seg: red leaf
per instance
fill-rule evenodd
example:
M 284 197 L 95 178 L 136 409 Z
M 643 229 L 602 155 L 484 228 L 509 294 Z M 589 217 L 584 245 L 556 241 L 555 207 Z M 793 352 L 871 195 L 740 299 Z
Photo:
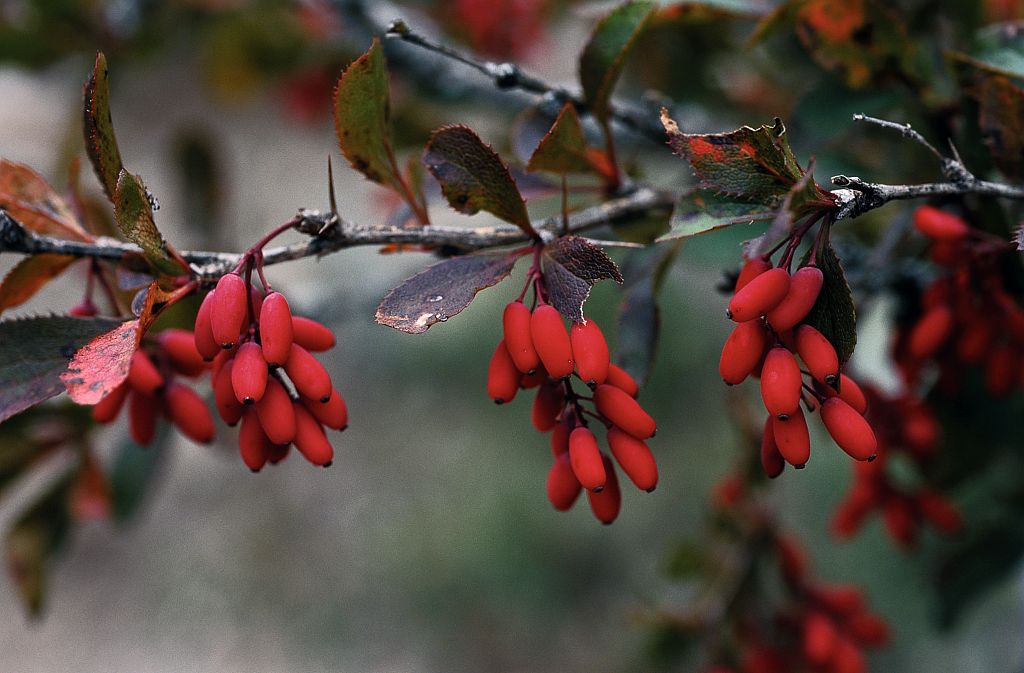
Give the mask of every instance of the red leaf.
M 46 253 L 24 258 L 9 272 L 0 285 L 0 313 L 9 308 L 17 306 L 29 300 L 41 287 L 64 271 L 76 258 L 72 256 Z
M 81 241 L 91 241 L 92 237 L 80 226 L 66 202 L 46 181 L 43 177 L 27 166 L 6 160 L 0 160 L 0 208 L 4 209 L 28 230 L 37 234 Z

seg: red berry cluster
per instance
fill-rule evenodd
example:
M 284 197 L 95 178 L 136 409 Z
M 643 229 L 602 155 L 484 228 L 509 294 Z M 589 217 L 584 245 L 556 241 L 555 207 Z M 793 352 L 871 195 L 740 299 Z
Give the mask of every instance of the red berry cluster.
M 870 426 L 863 416 L 867 408 L 862 394 L 852 379 L 841 373 L 836 350 L 826 337 L 811 325 L 801 323 L 815 305 L 823 285 L 823 273 L 814 265 L 803 266 L 791 275 L 785 267 L 773 267 L 768 259 L 759 257 L 748 261 L 741 270 L 726 314 L 738 324 L 725 342 L 720 359 L 720 374 L 728 385 L 737 385 L 750 376 L 760 378 L 762 399 L 769 414 L 765 424 L 762 452 L 763 465 L 767 474 L 774 477 L 782 472 L 787 462 L 801 469 L 810 457 L 810 439 L 801 401 L 811 413 L 820 406 L 824 425 L 837 444 L 852 457 L 861 461 L 873 459 L 877 452 L 876 440 Z M 807 369 L 802 371 L 797 360 L 798 354 Z M 806 373 L 811 383 L 803 382 Z
M 194 379 L 208 367 L 195 347 L 192 332 L 178 329 L 166 329 L 159 333 L 154 342 L 145 344 L 132 355 L 127 379 L 94 406 L 91 412 L 95 421 L 106 424 L 116 420 L 127 399 L 130 435 L 139 445 L 148 445 L 154 440 L 158 418 L 163 414 L 186 436 L 199 443 L 208 443 L 214 438 L 215 432 L 212 416 L 203 399 L 191 388 L 175 380 L 176 375 Z
M 840 538 L 849 538 L 857 532 L 872 511 L 880 511 L 889 535 L 897 545 L 907 550 L 915 548 L 920 528 L 926 523 L 930 523 L 943 533 L 952 534 L 961 529 L 962 521 L 960 513 L 949 500 L 925 480 L 927 464 L 936 452 L 939 435 L 939 425 L 924 401 L 910 394 L 888 397 L 869 387 L 865 391 L 872 403 L 871 422 L 876 431 L 882 451 L 879 459 L 871 463 L 855 463 L 854 468 L 854 482 L 846 497 L 833 515 L 832 532 Z M 890 465 L 897 456 L 916 472 L 916 481 L 911 482 L 910 477 L 894 478 Z
M 628 373 L 610 362 L 608 345 L 601 331 L 593 320 L 574 324 L 567 333 L 561 314 L 542 298 L 543 287 L 538 282 L 537 289 L 539 303 L 533 311 L 519 299 L 507 305 L 503 315 L 503 340 L 497 345 L 489 367 L 487 387 L 488 395 L 498 404 L 510 402 L 521 388 L 538 388 L 532 409 L 532 423 L 539 432 L 550 432 L 554 462 L 548 476 L 547 492 L 550 502 L 559 511 L 569 510 L 585 488 L 592 512 L 601 523 L 610 524 L 617 517 L 621 504 L 621 494 L 611 458 L 600 450 L 597 438 L 588 425 L 588 416 L 607 427 L 606 441 L 617 463 L 639 489 L 650 492 L 657 486 L 658 474 L 654 458 L 645 441 L 655 435 L 656 423 L 636 400 L 638 385 Z M 594 390 L 591 398 L 577 394 L 571 384 L 573 375 Z M 592 402 L 594 410 L 586 409 L 584 402 Z
M 277 291 L 261 292 L 235 272 L 220 278 L 215 289 L 204 297 L 195 321 L 194 346 L 203 359 L 213 363 L 211 379 L 216 407 L 224 422 L 232 426 L 241 422 L 239 445 L 242 459 L 251 470 L 258 471 L 268 462 L 274 464 L 285 458 L 292 444 L 311 464 L 327 467 L 332 463 L 334 451 L 323 428 L 342 430 L 347 426 L 347 409 L 343 398 L 333 386 L 329 374 L 311 353 L 328 350 L 335 345 L 334 336 L 328 328 L 313 320 L 292 315 L 286 298 Z
M 994 397 L 1004 397 L 1024 382 L 1024 359 L 1020 354 L 1024 349 L 1024 311 L 1007 291 L 998 261 L 1007 249 L 1005 241 L 992 241 L 982 232 L 973 229 L 960 217 L 929 206 L 917 208 L 914 214 L 915 227 L 930 238 L 932 260 L 948 272 L 931 283 L 922 294 L 920 314 L 916 321 L 898 334 L 894 350 L 894 357 L 909 385 L 915 385 L 929 361 L 937 363 L 940 369 L 940 385 L 958 391 L 965 367 L 978 366 L 984 368 L 987 393 Z

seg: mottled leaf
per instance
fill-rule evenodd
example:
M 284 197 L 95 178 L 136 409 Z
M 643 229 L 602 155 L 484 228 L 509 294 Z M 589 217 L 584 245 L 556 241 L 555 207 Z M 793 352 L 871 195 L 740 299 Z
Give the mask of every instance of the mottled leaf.
M 594 284 L 603 279 L 612 279 L 621 284 L 624 280 L 613 260 L 599 247 L 578 236 L 566 236 L 557 239 L 544 248 L 543 274 L 549 302 L 565 317 L 575 322 L 584 321 L 583 306 Z
M 127 440 L 118 448 L 109 477 L 114 520 L 121 524 L 129 523 L 152 490 L 155 479 L 168 453 L 165 449 L 166 442 L 173 436 L 169 424 L 161 424 L 154 440 L 149 446 L 144 447 Z
M 835 348 L 841 363 L 845 363 L 853 353 L 857 342 L 856 323 L 856 311 L 851 291 L 846 279 L 841 263 L 830 242 L 826 242 L 823 250 L 817 257 L 817 265 L 821 268 L 824 278 L 823 286 L 817 301 L 804 321 L 818 330 L 828 339 Z M 801 265 L 806 265 L 812 251 L 808 251 Z
M 30 299 L 41 287 L 64 271 L 76 258 L 72 256 L 47 253 L 24 257 L 6 276 L 0 284 L 0 313 L 8 309 L 22 304 Z
M 672 245 L 654 247 L 630 252 L 625 259 L 624 266 L 625 288 L 618 315 L 618 337 L 615 361 L 642 385 L 651 373 L 658 342 L 660 327 L 660 311 L 658 303 L 658 296 L 667 272 L 682 246 L 682 240 Z
M 110 108 L 107 63 L 104 54 L 100 52 L 96 57 L 93 73 L 84 88 L 84 130 L 86 151 L 104 190 L 111 202 L 115 202 L 115 194 L 120 173 L 124 169 L 114 133 Z
M 127 238 L 141 247 L 147 259 L 160 272 L 169 275 L 179 275 L 188 271 L 176 258 L 176 254 L 160 233 L 155 224 L 151 206 L 144 186 L 140 177 L 133 175 L 122 169 L 121 174 L 117 179 L 114 200 L 116 220 L 119 228 Z
M 78 348 L 117 325 L 119 321 L 103 318 L 78 318 L 53 316 L 21 319 L 0 322 L 0 421 L 63 392 L 65 387 L 59 378 Z
M 483 210 L 518 226 L 531 237 L 538 237 L 530 222 L 525 203 L 508 168 L 496 153 L 478 137 L 474 131 L 465 126 L 455 125 L 441 128 L 435 131 L 427 145 L 423 162 L 440 184 L 444 195 L 454 210 L 471 215 Z
M 28 230 L 37 234 L 81 241 L 89 241 L 93 239 L 78 223 L 71 209 L 62 197 L 54 191 L 44 178 L 27 166 L 6 160 L 0 159 L 0 207 Z
M 683 195 L 677 203 L 671 217 L 669 231 L 658 238 L 658 242 L 687 237 L 736 224 L 749 224 L 753 222 L 773 219 L 777 211 L 768 205 L 741 200 L 718 194 L 710 190 L 694 190 Z
M 596 26 L 581 54 L 579 62 L 579 77 L 590 112 L 599 120 L 607 117 L 611 95 L 624 66 L 626 56 L 637 39 L 655 15 L 657 6 L 654 2 L 627 2 L 607 14 Z
M 467 307 L 479 291 L 494 285 L 508 276 L 522 252 L 504 253 L 471 254 L 454 257 L 437 263 L 408 279 L 388 293 L 377 308 L 375 319 L 379 324 L 386 325 L 410 334 L 424 333 L 431 325 L 447 320 Z
M 543 170 L 561 174 L 595 172 L 594 167 L 588 156 L 586 139 L 574 106 L 566 102 L 547 134 L 543 137 L 531 156 L 527 167 L 529 171 Z
M 978 123 L 986 144 L 997 166 L 1008 177 L 1014 180 L 1024 177 L 1024 89 L 1014 84 L 1009 78 L 979 70 L 974 78 L 975 82 L 970 94 L 978 101 L 979 107 Z

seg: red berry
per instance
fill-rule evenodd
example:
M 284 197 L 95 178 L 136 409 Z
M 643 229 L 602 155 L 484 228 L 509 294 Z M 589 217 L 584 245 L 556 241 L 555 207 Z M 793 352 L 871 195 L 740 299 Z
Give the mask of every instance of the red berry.
M 193 336 L 196 349 L 205 361 L 210 362 L 217 356 L 221 349 L 213 335 L 211 323 L 211 313 L 214 294 L 213 290 L 204 297 L 197 314 L 194 327 Z
M 837 633 L 835 624 L 830 618 L 819 612 L 810 612 L 803 621 L 803 650 L 805 658 L 814 666 L 822 666 L 829 662 L 833 656 L 837 645 Z
M 552 429 L 557 425 L 559 416 L 566 402 L 562 382 L 549 380 L 540 386 L 533 402 L 531 415 L 534 428 L 540 432 L 546 432 Z
M 285 371 L 295 387 L 298 393 L 304 397 L 326 403 L 330 398 L 332 387 L 330 376 L 319 361 L 308 351 L 297 343 L 292 343 L 288 359 L 284 366 Z
M 576 428 L 576 421 L 574 416 L 571 412 L 567 411 L 559 422 L 554 428 L 550 438 L 550 443 L 553 455 L 557 457 L 562 454 L 568 453 L 569 449 L 569 440 L 571 433 Z
M 549 379 L 548 375 L 540 365 L 532 374 L 526 375 L 522 375 L 519 381 L 520 388 L 525 389 L 529 389 L 537 387 Z
M 206 403 L 193 389 L 181 384 L 173 383 L 168 386 L 165 395 L 165 407 L 172 422 L 182 433 L 197 443 L 208 443 L 213 440 L 215 433 L 214 422 Z
M 531 334 L 533 343 L 537 353 L 549 376 L 555 379 L 560 379 L 570 375 L 574 368 L 574 364 L 571 343 L 560 314 L 552 305 L 544 304 L 537 307 L 533 312 L 531 318 Z
M 222 348 L 229 348 L 237 342 L 247 318 L 249 294 L 245 281 L 235 272 L 221 277 L 213 294 L 210 310 L 211 329 L 215 340 Z
M 133 389 L 129 395 L 129 434 L 136 443 L 144 446 L 150 444 L 155 437 L 156 423 L 159 410 L 159 404 L 156 397 L 142 393 Z
M 781 268 L 773 268 L 757 276 L 736 293 L 730 301 L 727 310 L 728 317 L 737 322 L 744 322 L 758 318 L 774 308 L 784 299 L 789 289 L 790 279 L 788 272 Z
M 789 289 L 784 299 L 777 306 L 767 313 L 767 321 L 776 332 L 785 331 L 795 326 L 806 317 L 815 304 L 823 285 L 823 274 L 817 266 L 806 266 L 799 269 L 791 276 Z
M 624 431 L 638 439 L 646 439 L 654 436 L 656 429 L 656 424 L 653 418 L 631 397 L 626 392 L 615 386 L 608 384 L 601 384 L 594 391 L 594 401 L 598 411 L 612 423 Z
M 866 665 L 862 651 L 853 641 L 845 637 L 839 637 L 835 647 L 834 657 L 830 663 L 830 669 L 831 673 L 866 673 Z
M 232 384 L 237 400 L 246 405 L 260 401 L 264 395 L 268 380 L 268 368 L 259 345 L 253 342 L 246 342 L 240 346 L 235 358 L 231 373 Z
M 838 446 L 856 460 L 870 460 L 877 454 L 877 442 L 872 428 L 861 414 L 839 397 L 834 397 L 826 400 L 821 407 L 821 417 L 827 430 Z
M 294 407 L 296 422 L 296 432 L 294 440 L 294 444 L 299 451 L 309 462 L 315 465 L 327 467 L 332 463 L 334 452 L 333 448 L 327 439 L 323 429 L 314 416 L 301 404 L 295 402 Z
M 723 346 L 719 365 L 720 375 L 727 385 L 737 385 L 747 378 L 760 363 L 767 343 L 767 333 L 762 322 L 758 319 L 737 324 Z
M 573 358 L 575 362 L 578 375 L 589 386 L 604 383 L 607 378 L 610 363 L 608 345 L 602 332 L 592 319 L 584 323 L 574 323 L 570 330 L 570 338 Z
M 917 504 L 923 516 L 944 533 L 951 534 L 958 532 L 961 528 L 963 522 L 960 513 L 953 504 L 937 492 L 930 490 L 925 490 L 916 495 Z
M 336 430 L 344 430 L 348 425 L 348 417 L 347 406 L 342 396 L 337 390 L 333 388 L 331 396 L 327 403 L 320 403 L 314 400 L 304 399 L 304 404 L 323 426 Z
M 883 508 L 883 521 L 890 537 L 900 547 L 905 550 L 911 550 L 916 546 L 917 530 L 917 524 L 914 513 L 910 508 L 909 503 L 902 499 L 893 498 L 885 501 Z
M 742 289 L 752 280 L 772 268 L 772 264 L 768 261 L 762 258 L 756 258 L 746 262 L 739 273 L 733 292 L 734 294 Z
M 985 382 L 986 390 L 991 397 L 997 398 L 1006 396 L 1019 381 L 1020 363 L 1016 348 L 1008 343 L 1004 342 L 990 351 L 985 363 Z
M 289 306 L 285 297 L 280 292 L 271 292 L 263 302 L 259 315 L 260 342 L 265 360 L 272 365 L 283 365 L 288 359 L 293 339 L 293 322 Z
M 991 343 L 995 333 L 994 325 L 986 319 L 976 318 L 967 323 L 957 342 L 957 356 L 961 361 L 971 364 L 977 364 L 983 361 L 990 348 Z
M 281 462 L 288 456 L 291 446 L 290 444 L 286 445 L 276 445 L 270 444 L 268 462 L 275 465 Z
M 604 487 L 601 491 L 588 490 L 587 495 L 590 507 L 594 516 L 605 525 L 611 524 L 617 518 L 621 505 L 621 494 L 614 469 L 607 456 L 602 456 L 607 477 Z
M 547 477 L 547 497 L 556 510 L 563 511 L 570 509 L 575 502 L 582 488 L 574 473 L 567 454 L 557 455 Z
M 242 417 L 243 405 L 236 397 L 232 380 L 232 372 L 235 362 L 234 358 L 230 358 L 222 367 L 219 372 L 213 375 L 213 384 L 214 400 L 218 413 L 224 422 L 230 426 L 237 424 Z
M 273 449 L 273 444 L 264 432 L 259 422 L 256 410 L 252 408 L 246 408 L 241 418 L 241 425 L 239 433 L 239 448 L 242 459 L 246 466 L 254 472 L 260 471 L 266 463 Z
M 282 383 L 275 378 L 270 378 L 266 383 L 265 391 L 262 397 L 256 404 L 257 415 L 264 432 L 273 444 L 286 444 L 292 442 L 296 433 L 296 424 L 293 403 Z
M 540 359 L 534 347 L 531 331 L 531 310 L 521 301 L 517 300 L 510 303 L 505 307 L 503 315 L 503 333 L 505 344 L 518 370 L 525 374 L 536 371 L 540 365 Z
M 766 475 L 770 478 L 775 478 L 781 474 L 785 467 L 785 462 L 780 452 L 776 442 L 773 428 L 774 422 L 772 416 L 768 416 L 765 422 L 762 437 L 760 453 L 762 467 Z
M 571 432 L 569 440 L 569 452 L 570 460 L 574 474 L 581 485 L 588 490 L 602 489 L 606 483 L 607 477 L 605 468 L 596 438 L 588 428 L 578 427 Z
M 95 405 L 92 410 L 93 419 L 98 423 L 106 424 L 111 422 L 116 419 L 123 405 L 130 388 L 127 383 L 123 383 L 112 390 Z
M 131 359 L 128 376 L 128 382 L 134 390 L 147 395 L 154 395 L 164 384 L 164 378 L 146 353 L 141 350 L 136 350 L 133 354 Z
M 806 365 L 811 374 L 816 380 L 831 386 L 837 385 L 839 380 L 839 361 L 835 349 L 826 337 L 811 325 L 802 325 L 796 331 L 795 336 L 797 352 Z
M 636 398 L 639 391 L 639 385 L 630 374 L 620 367 L 614 364 L 610 364 L 608 370 L 606 383 L 614 386 L 627 393 L 631 397 Z
M 658 481 L 658 472 L 656 463 L 648 446 L 643 442 L 615 427 L 608 429 L 607 440 L 612 454 L 620 466 L 637 488 L 651 493 L 656 488 Z
M 87 297 L 78 304 L 69 309 L 68 315 L 75 317 L 91 317 L 97 315 L 98 310 L 94 303 Z
M 874 615 L 866 612 L 860 612 L 849 617 L 846 623 L 847 632 L 863 645 L 877 647 L 883 646 L 889 641 L 889 628 L 885 621 Z
M 332 349 L 336 342 L 333 332 L 322 324 L 309 318 L 298 316 L 292 316 L 293 341 L 310 352 L 320 352 Z
M 782 418 L 795 414 L 798 410 L 801 397 L 802 381 L 800 369 L 793 354 L 785 348 L 777 346 L 771 349 L 768 353 L 761 371 L 761 394 L 765 407 L 771 415 Z
M 814 598 L 825 606 L 830 611 L 847 616 L 864 610 L 864 594 L 858 587 L 847 584 L 833 584 L 835 585 L 819 586 L 813 590 Z
M 802 410 L 797 407 L 795 412 L 789 415 L 786 420 L 781 420 L 776 416 L 772 416 L 772 430 L 777 450 L 786 461 L 798 468 L 804 467 L 810 456 L 810 439 L 805 417 Z
M 934 307 L 925 312 L 911 330 L 908 340 L 908 351 L 911 356 L 919 360 L 927 359 L 935 355 L 945 342 L 951 333 L 954 322 L 954 316 L 949 306 L 942 304 Z
M 206 370 L 206 363 L 196 348 L 194 336 L 192 332 L 182 329 L 170 328 L 159 332 L 158 341 L 172 368 L 183 376 L 194 377 Z
M 968 224 L 961 218 L 955 215 L 930 206 L 921 206 L 915 210 L 913 217 L 913 223 L 916 229 L 933 240 L 955 240 L 960 239 L 967 235 L 969 228 Z
M 519 390 L 519 383 L 521 375 L 506 347 L 503 339 L 498 344 L 490 361 L 488 369 L 487 394 L 496 404 L 504 404 L 512 401 Z
M 839 397 L 861 414 L 865 414 L 868 406 L 867 400 L 863 392 L 857 383 L 851 378 L 844 374 L 840 374 Z

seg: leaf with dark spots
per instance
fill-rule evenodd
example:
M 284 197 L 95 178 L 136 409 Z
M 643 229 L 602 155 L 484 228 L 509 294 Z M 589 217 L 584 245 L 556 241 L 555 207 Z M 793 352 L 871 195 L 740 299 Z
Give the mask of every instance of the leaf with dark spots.
M 750 224 L 754 222 L 772 219 L 776 216 L 776 211 L 769 206 L 718 194 L 710 190 L 694 190 L 683 195 L 674 208 L 670 222 L 670 230 L 656 240 L 660 242 L 692 236 L 736 224 Z
M 627 2 L 614 9 L 601 20 L 595 28 L 581 54 L 579 62 L 579 76 L 589 111 L 599 120 L 607 119 L 611 94 L 623 70 L 626 57 L 634 44 L 656 14 L 657 4 L 652 2 Z
M 494 285 L 508 276 L 517 260 L 525 253 L 517 251 L 510 253 L 467 254 L 438 262 L 408 279 L 388 293 L 377 308 L 375 318 L 378 323 L 411 334 L 423 333 L 431 326 L 439 322 L 444 322 L 468 307 L 478 292 Z
M 441 127 L 435 131 L 427 145 L 424 156 L 424 163 L 440 184 L 444 195 L 452 207 L 459 212 L 471 215 L 484 210 L 503 220 L 519 226 L 526 234 L 535 238 L 539 237 L 530 222 L 525 203 L 508 168 L 492 148 L 487 145 L 469 128 L 461 125 Z
M 72 256 L 46 253 L 27 257 L 21 260 L 5 277 L 0 285 L 0 313 L 10 308 L 20 305 L 28 300 L 48 282 L 60 274 L 72 263 L 77 259 Z
M 116 220 L 119 228 L 127 238 L 141 247 L 148 261 L 161 273 L 173 276 L 180 275 L 188 271 L 172 248 L 163 238 L 155 224 L 151 206 L 144 186 L 140 178 L 123 170 L 117 180 L 114 200 Z
M 658 297 L 667 272 L 682 246 L 682 240 L 672 244 L 628 252 L 624 265 L 626 281 L 623 299 L 620 305 L 617 322 L 618 332 L 616 362 L 628 372 L 642 385 L 650 377 L 658 343 L 660 327 L 660 313 Z
M 80 241 L 91 241 L 92 237 L 81 227 L 68 204 L 47 182 L 44 178 L 28 166 L 0 158 L 0 207 L 28 230 L 36 234 Z
M 100 52 L 96 57 L 93 73 L 84 88 L 84 130 L 86 151 L 103 188 L 111 202 L 115 202 L 115 194 L 120 173 L 124 169 L 113 129 L 110 107 L 107 64 L 104 54 Z
M 545 247 L 544 252 L 543 274 L 549 302 L 565 317 L 575 322 L 584 322 L 583 306 L 594 284 L 603 279 L 610 279 L 623 283 L 623 278 L 616 264 L 600 247 L 577 236 L 560 237 Z
M 527 167 L 529 171 L 543 170 L 561 174 L 595 172 L 595 168 L 589 157 L 586 139 L 575 108 L 571 103 L 566 102 L 547 134 L 543 137 L 531 156 Z
M 80 318 L 51 316 L 22 319 L 0 322 L 0 422 L 58 394 L 65 389 L 60 377 L 78 348 L 117 325 L 119 321 L 103 318 Z
M 816 261 L 824 276 L 824 282 L 817 301 L 803 322 L 814 327 L 826 337 L 835 349 L 841 363 L 845 363 L 852 356 L 857 342 L 856 323 L 856 310 L 851 291 L 841 263 L 830 242 L 826 242 L 823 250 L 817 257 Z M 807 265 L 812 250 L 808 250 L 800 266 Z

